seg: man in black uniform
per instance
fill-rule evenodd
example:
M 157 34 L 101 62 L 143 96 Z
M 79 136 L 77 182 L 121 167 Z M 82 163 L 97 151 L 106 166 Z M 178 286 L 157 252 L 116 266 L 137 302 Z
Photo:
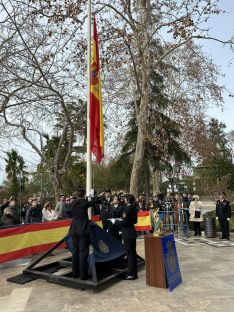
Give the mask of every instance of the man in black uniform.
M 112 218 L 113 211 L 111 195 L 111 190 L 109 189 L 105 189 L 105 196 L 101 201 L 101 207 L 100 218 L 102 222 L 103 226 L 103 228 L 106 232 L 108 229 L 108 219 L 111 218 Z
M 90 230 L 88 212 L 88 208 L 93 206 L 94 202 L 88 200 L 84 198 L 86 192 L 82 189 L 77 190 L 77 199 L 72 202 L 72 223 L 69 230 L 69 233 L 72 237 L 73 245 L 74 247 L 72 255 L 72 261 L 73 277 L 79 277 L 84 280 L 89 278 L 88 273 L 88 260 L 90 240 Z
M 225 239 L 229 240 L 229 221 L 231 217 L 231 210 L 230 206 L 229 201 L 225 199 L 225 194 L 224 192 L 220 192 L 219 195 L 219 199 L 216 203 L 216 219 L 219 220 L 220 226 L 222 233 L 222 237 L 219 238 L 221 239 Z

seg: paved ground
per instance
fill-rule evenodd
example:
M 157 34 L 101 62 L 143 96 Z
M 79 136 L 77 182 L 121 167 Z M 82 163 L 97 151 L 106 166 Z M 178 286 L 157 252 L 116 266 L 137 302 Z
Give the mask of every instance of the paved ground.
M 149 311 L 166 312 L 199 312 L 203 311 L 216 312 L 221 311 L 230 312 L 234 312 L 234 249 L 233 242 L 224 243 L 228 247 L 215 247 L 196 239 L 191 238 L 187 241 L 182 239 L 178 240 L 176 244 L 182 273 L 183 283 L 172 292 L 164 289 L 159 289 L 146 286 L 145 277 L 145 270 L 141 270 L 139 274 L 139 279 L 135 281 L 122 281 L 99 293 L 95 293 L 88 291 L 80 291 L 49 283 L 43 280 L 37 280 L 24 285 L 13 284 L 6 281 L 7 278 L 21 273 L 24 266 L 31 260 L 27 259 L 16 262 L 17 266 L 12 267 L 10 263 L 0 266 L 0 280 L 1 284 L 0 301 L 0 312 L 7 312 L 84 312 L 106 312 L 122 312 L 126 311 L 143 312 Z M 138 239 L 138 251 L 140 255 L 144 256 L 144 243 L 143 239 Z M 217 241 L 213 245 L 219 244 L 218 240 L 212 240 Z

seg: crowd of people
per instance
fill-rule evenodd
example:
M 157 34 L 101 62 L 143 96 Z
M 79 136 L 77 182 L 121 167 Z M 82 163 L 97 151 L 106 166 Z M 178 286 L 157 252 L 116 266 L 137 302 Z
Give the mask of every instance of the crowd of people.
M 134 205 L 138 211 L 153 211 L 157 210 L 159 217 L 162 221 L 164 229 L 168 232 L 174 232 L 178 230 L 179 223 L 184 225 L 184 229 L 188 234 L 189 222 L 193 223 L 194 231 L 194 236 L 201 236 L 201 224 L 203 220 L 204 209 L 198 195 L 184 194 L 175 194 L 174 196 L 168 192 L 167 195 L 159 194 L 151 198 L 147 203 L 144 194 L 135 198 Z M 27 203 L 20 208 L 14 198 L 4 199 L 0 207 L 0 226 L 7 226 L 25 223 L 33 223 L 54 221 L 60 219 L 72 218 L 72 203 L 76 200 L 76 196 L 67 196 L 61 195 L 55 206 L 51 202 L 47 202 L 43 205 L 41 197 L 30 197 Z M 98 196 L 95 196 L 95 201 L 92 207 L 91 215 L 100 215 L 104 230 L 110 233 L 116 238 L 121 241 L 120 230 L 110 222 L 110 219 L 122 218 L 123 210 L 125 203 L 125 194 L 121 192 L 113 194 L 110 189 L 105 189 L 105 191 Z M 229 203 L 225 199 L 225 194 L 222 191 L 216 203 L 216 216 L 220 223 L 220 226 L 223 231 L 222 237 L 229 238 L 229 233 L 227 229 L 229 227 L 227 223 L 222 221 L 223 217 L 220 212 L 224 208 L 220 207 L 220 200 L 226 204 L 228 212 L 224 214 L 225 219 L 230 219 L 231 215 Z

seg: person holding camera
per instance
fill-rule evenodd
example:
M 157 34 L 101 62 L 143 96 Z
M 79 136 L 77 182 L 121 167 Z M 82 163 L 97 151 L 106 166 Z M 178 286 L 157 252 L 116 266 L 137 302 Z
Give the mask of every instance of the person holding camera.
M 223 235 L 219 238 L 221 239 L 225 239 L 229 240 L 230 239 L 229 228 L 229 221 L 231 217 L 231 210 L 229 201 L 225 199 L 225 192 L 219 192 L 219 198 L 216 203 L 216 220 L 218 220 L 219 221 L 222 234 Z
M 202 204 L 200 200 L 199 202 L 199 197 L 198 195 L 194 195 L 192 199 L 192 201 L 189 207 L 190 221 L 191 222 L 193 222 L 194 228 L 194 236 L 201 236 L 201 231 L 202 213 Z

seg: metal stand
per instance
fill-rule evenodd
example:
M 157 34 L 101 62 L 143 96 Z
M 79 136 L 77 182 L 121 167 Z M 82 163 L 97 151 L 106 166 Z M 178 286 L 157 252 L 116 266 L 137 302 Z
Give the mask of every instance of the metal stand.
M 45 253 L 38 258 L 25 269 L 22 276 L 32 277 L 32 279 L 39 278 L 44 279 L 50 282 L 73 288 L 80 289 L 88 289 L 92 290 L 97 291 L 109 286 L 118 281 L 122 279 L 123 275 L 127 272 L 127 260 L 123 257 L 116 259 L 112 261 L 100 263 L 96 263 L 95 260 L 94 254 L 90 254 L 89 258 L 90 271 L 92 278 L 88 280 L 82 280 L 79 278 L 73 278 L 72 271 L 72 257 L 67 258 L 63 259 L 47 264 L 36 266 L 37 265 L 63 243 L 66 239 L 64 238 Z M 137 261 L 138 265 L 138 269 L 144 267 L 145 263 L 144 259 L 138 256 Z M 14 277 L 9 279 L 7 281 L 15 282 Z

